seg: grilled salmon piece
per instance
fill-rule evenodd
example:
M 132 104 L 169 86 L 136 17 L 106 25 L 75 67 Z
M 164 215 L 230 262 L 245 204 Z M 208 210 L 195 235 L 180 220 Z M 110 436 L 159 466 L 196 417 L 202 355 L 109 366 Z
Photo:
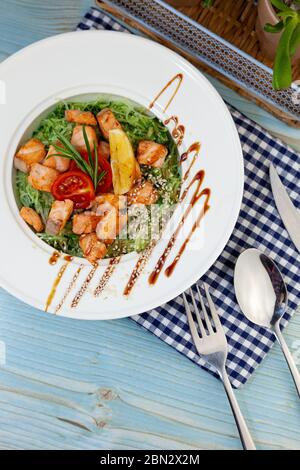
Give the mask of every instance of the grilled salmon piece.
M 51 192 L 51 188 L 59 173 L 57 170 L 47 167 L 39 163 L 35 163 L 31 165 L 30 172 L 28 177 L 28 181 L 35 189 L 48 192 Z
M 14 167 L 18 170 L 24 173 L 29 173 L 31 165 L 27 163 L 23 160 L 15 156 L 14 159 Z
M 66 110 L 65 113 L 65 118 L 68 122 L 83 125 L 89 125 L 93 126 L 97 125 L 97 121 L 95 117 L 92 112 L 73 109 L 74 110 Z
M 118 120 L 115 117 L 113 113 L 109 108 L 105 108 L 97 114 L 97 120 L 101 131 L 103 136 L 107 141 L 109 138 L 109 131 L 115 129 L 122 129 L 122 127 Z
M 33 209 L 28 207 L 22 207 L 20 211 L 20 214 L 24 221 L 28 224 L 33 227 L 36 232 L 42 232 L 44 229 L 44 225 L 39 214 Z
M 86 212 L 75 214 L 73 218 L 72 230 L 75 234 L 80 235 L 86 233 L 84 234 L 95 232 L 97 225 L 100 220 L 101 217 L 92 212 L 86 211 Z
M 108 143 L 104 141 L 100 141 L 98 145 L 98 154 L 99 158 L 104 158 L 107 160 L 109 160 L 110 156 L 110 147 Z
M 97 214 L 98 215 L 104 215 L 105 212 L 111 209 L 111 207 L 115 207 L 116 209 L 120 210 L 125 207 L 126 207 L 126 197 L 113 194 L 114 193 L 103 193 L 96 196 L 96 197 L 92 203 L 91 208 L 91 210 Z
M 43 163 L 44 166 L 55 169 L 60 172 L 64 172 L 68 170 L 70 165 L 70 159 L 60 156 L 59 157 L 59 152 L 57 151 L 53 145 L 50 145 L 45 159 Z M 60 146 L 58 142 L 56 145 Z
M 163 164 L 168 153 L 168 150 L 166 146 L 152 141 L 144 140 L 139 142 L 137 153 L 137 159 L 140 164 L 148 165 L 156 168 L 160 168 Z
M 135 179 L 136 183 L 140 178 L 141 180 L 141 175 L 142 177 L 141 172 L 140 166 L 138 162 L 139 161 L 136 161 L 135 170 Z
M 71 144 L 79 151 L 77 152 L 87 152 L 87 148 L 85 142 L 83 132 L 83 127 L 82 125 L 78 125 L 74 127 L 72 136 L 71 140 Z M 88 141 L 91 151 L 95 150 L 94 149 L 94 145 L 98 146 L 97 145 L 97 137 L 96 132 L 94 128 L 90 126 L 85 126 L 85 129 Z
M 45 230 L 47 234 L 54 235 L 58 235 L 62 230 L 65 226 L 72 213 L 74 204 L 72 200 L 67 199 L 63 201 L 54 201 L 51 208 L 46 224 L 46 228 Z
M 95 233 L 91 233 L 89 234 L 85 234 L 81 235 L 79 243 L 83 253 L 84 257 L 88 259 L 90 263 L 94 264 L 105 256 L 107 252 L 107 247 L 103 242 L 99 241 Z
M 114 208 L 113 208 L 102 217 L 96 227 L 96 232 L 98 239 L 108 245 L 112 243 L 116 238 L 125 226 L 127 222 L 127 212 L 119 212 Z
M 148 181 L 138 182 L 127 194 L 127 201 L 128 205 L 135 204 L 139 204 L 150 205 L 156 202 L 158 198 L 158 194 L 152 183 Z
M 102 241 L 108 244 L 112 243 L 113 241 L 127 223 L 126 197 L 114 195 L 114 194 L 107 193 L 99 196 L 94 201 L 96 212 L 96 214 L 100 216 L 100 219 L 97 225 L 96 230 L 97 237 Z
M 46 154 L 46 150 L 44 144 L 39 140 L 33 138 L 23 145 L 19 149 L 15 155 L 14 162 L 14 166 L 18 169 L 24 172 L 29 172 L 31 164 L 41 162 L 44 158 Z

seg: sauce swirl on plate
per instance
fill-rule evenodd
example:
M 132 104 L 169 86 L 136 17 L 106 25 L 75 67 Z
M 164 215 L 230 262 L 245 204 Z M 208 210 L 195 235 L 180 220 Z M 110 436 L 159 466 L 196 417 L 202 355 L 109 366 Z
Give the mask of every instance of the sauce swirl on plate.
M 50 292 L 47 299 L 45 308 L 45 312 L 47 312 L 51 304 L 56 293 L 57 288 L 69 264 L 68 260 L 66 263 L 61 266 L 55 279 Z
M 55 265 L 57 262 L 60 256 L 60 253 L 56 251 L 54 251 L 49 259 L 49 264 L 51 265 Z
M 182 143 L 184 138 L 185 131 L 185 127 L 181 124 L 179 124 L 179 120 L 177 116 L 171 116 L 171 117 L 165 120 L 163 124 L 167 125 L 171 122 L 175 123 L 174 124 L 174 127 L 171 133 L 172 136 L 176 142 L 178 146 L 181 146 Z
M 103 291 L 110 279 L 116 267 L 119 263 L 121 259 L 121 257 L 117 257 L 111 259 L 108 266 L 104 272 L 98 284 L 98 285 L 94 291 L 94 295 L 95 297 L 99 296 L 102 291 Z
M 178 73 L 167 83 L 155 97 L 153 101 L 150 103 L 149 108 L 150 109 L 152 108 L 160 96 L 177 80 L 177 84 L 175 89 L 164 109 L 164 113 L 166 111 L 175 97 L 180 87 L 183 80 L 183 75 L 182 73 Z
M 154 269 L 150 275 L 148 280 L 150 285 L 155 284 L 170 253 L 186 220 L 195 204 L 199 200 L 202 195 L 202 191 L 200 191 L 205 174 L 204 170 L 200 170 L 196 174 L 187 187 L 184 191 L 180 199 L 181 203 L 186 197 L 190 188 L 196 183 L 196 187 L 190 202 L 181 219 L 178 225 L 170 239 L 164 251 L 158 260 L 156 264 Z

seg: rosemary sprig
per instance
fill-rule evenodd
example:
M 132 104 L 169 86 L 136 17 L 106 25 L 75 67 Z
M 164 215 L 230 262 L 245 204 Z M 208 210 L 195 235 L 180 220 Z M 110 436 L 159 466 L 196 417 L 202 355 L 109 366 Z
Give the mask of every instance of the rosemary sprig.
M 88 174 L 89 174 L 89 165 L 83 158 L 75 148 L 69 149 L 68 146 L 69 145 L 71 146 L 65 137 L 59 134 L 58 138 L 60 139 L 59 142 L 62 145 L 53 144 L 55 150 L 59 153 L 55 154 L 51 154 L 50 156 L 57 156 L 61 157 L 68 158 L 76 162 L 77 166 L 84 172 Z M 65 145 L 65 147 L 62 146 Z
M 95 163 L 94 170 L 94 186 L 97 187 L 98 183 L 98 152 L 97 147 L 95 141 L 94 143 L 94 165 Z
M 51 154 L 51 156 L 58 156 L 62 157 L 67 158 L 74 161 L 79 168 L 90 177 L 93 182 L 94 188 L 96 189 L 106 173 L 104 170 L 99 173 L 99 160 L 97 147 L 95 142 L 94 145 L 94 159 L 93 157 L 91 149 L 86 132 L 84 125 L 83 128 L 83 135 L 87 151 L 88 157 L 88 161 L 86 161 L 73 145 L 61 134 L 57 134 L 56 143 L 52 145 L 58 153 L 56 154 Z
M 98 174 L 97 168 L 98 170 L 98 165 L 99 159 L 98 154 L 98 150 L 96 145 L 94 141 L 94 181 L 93 179 L 95 188 L 97 187 L 105 175 L 106 173 L 106 171 L 104 170 L 99 173 Z
M 97 187 L 103 178 L 105 176 L 106 172 L 104 169 L 98 176 L 97 181 L 96 187 Z
M 85 126 L 82 127 L 83 135 L 84 139 L 88 155 L 88 160 L 91 167 L 92 168 L 93 168 L 94 162 L 92 155 L 91 149 L 89 143 L 86 132 Z

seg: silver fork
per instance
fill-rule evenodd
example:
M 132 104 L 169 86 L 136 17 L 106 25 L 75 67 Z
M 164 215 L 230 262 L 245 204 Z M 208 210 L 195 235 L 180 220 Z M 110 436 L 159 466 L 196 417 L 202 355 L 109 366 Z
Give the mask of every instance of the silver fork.
M 205 360 L 208 363 L 216 369 L 222 380 L 236 422 L 243 448 L 247 450 L 256 450 L 255 446 L 232 389 L 225 366 L 228 352 L 228 347 L 226 337 L 216 309 L 209 293 L 208 286 L 204 283 L 204 287 L 213 323 L 205 306 L 198 286 L 196 286 L 206 326 L 206 328 L 201 318 L 199 309 L 197 305 L 195 297 L 191 289 L 189 289 L 192 300 L 193 307 L 197 320 L 198 328 L 193 318 L 192 311 L 186 297 L 185 293 L 183 293 L 184 302 L 193 341 L 198 352 Z M 198 332 L 199 327 L 200 336 Z

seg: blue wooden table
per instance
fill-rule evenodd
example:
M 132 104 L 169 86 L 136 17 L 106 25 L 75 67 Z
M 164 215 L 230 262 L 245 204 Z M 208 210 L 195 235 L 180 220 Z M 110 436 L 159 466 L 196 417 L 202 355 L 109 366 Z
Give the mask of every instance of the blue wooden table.
M 129 319 L 106 322 L 75 321 L 48 315 L 33 309 L 0 290 L 0 423 L 0 449 L 239 449 L 240 444 L 233 418 L 222 385 L 218 381 Z M 259 449 L 300 449 L 300 404 L 279 347 L 275 345 L 273 349 L 246 386 L 237 392 L 238 400 Z M 92 2 L 88 0 L 52 0 L 48 3 L 41 0 L 0 0 L 0 61 L 22 47 L 42 38 L 73 29 L 83 13 Z M 260 109 L 213 80 L 223 96 L 246 114 L 300 149 L 300 133 L 282 124 Z M 300 363 L 300 316 L 298 312 L 285 331 L 286 340 Z

